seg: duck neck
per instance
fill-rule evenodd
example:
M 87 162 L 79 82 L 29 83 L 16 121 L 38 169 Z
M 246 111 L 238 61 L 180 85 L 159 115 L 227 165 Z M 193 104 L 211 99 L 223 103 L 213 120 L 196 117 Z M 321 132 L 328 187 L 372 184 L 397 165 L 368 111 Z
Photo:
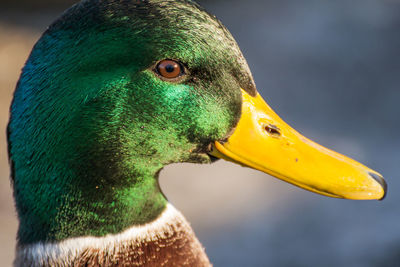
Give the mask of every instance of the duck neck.
M 114 176 L 102 169 L 93 168 L 84 170 L 78 178 L 57 180 L 53 183 L 45 184 L 40 188 L 43 192 L 43 197 L 35 204 L 36 208 L 23 210 L 23 202 L 18 202 L 20 214 L 19 241 L 20 245 L 42 242 L 58 242 L 71 238 L 90 236 L 95 237 L 102 237 L 107 235 L 120 233 L 133 226 L 144 225 L 155 220 L 166 208 L 167 202 L 158 185 L 158 172 L 139 171 L 127 176 L 132 178 L 121 178 L 121 171 L 113 170 Z M 103 174 L 97 173 L 103 170 Z
M 28 245 L 18 247 L 16 258 L 14 266 L 197 266 L 202 267 L 210 266 L 210 263 L 205 253 L 203 248 L 195 236 L 187 221 L 172 205 L 168 204 L 165 209 L 153 222 L 140 226 L 133 226 L 118 234 L 101 237 L 87 237 L 71 238 L 55 243 L 39 243 Z

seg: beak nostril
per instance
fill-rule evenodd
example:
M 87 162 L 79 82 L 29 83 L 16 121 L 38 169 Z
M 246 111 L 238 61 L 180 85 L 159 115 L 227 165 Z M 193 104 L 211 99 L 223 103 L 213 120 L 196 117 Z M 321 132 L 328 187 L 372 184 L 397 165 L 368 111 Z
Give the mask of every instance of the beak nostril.
M 382 176 L 379 175 L 375 173 L 369 172 L 368 174 L 381 185 L 384 191 L 384 196 L 379 200 L 383 200 L 386 196 L 387 190 L 387 185 L 385 181 Z
M 280 137 L 281 135 L 280 129 L 277 126 L 270 124 L 264 126 L 264 130 L 270 135 L 273 137 Z

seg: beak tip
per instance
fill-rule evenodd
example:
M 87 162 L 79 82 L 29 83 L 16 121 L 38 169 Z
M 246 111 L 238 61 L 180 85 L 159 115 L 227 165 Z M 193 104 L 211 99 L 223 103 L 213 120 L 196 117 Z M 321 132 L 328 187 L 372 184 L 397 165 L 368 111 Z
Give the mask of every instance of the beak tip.
M 385 196 L 386 198 L 387 192 L 387 184 L 381 175 L 375 173 L 369 172 L 368 174 L 381 185 L 384 191 L 384 195 L 379 199 L 380 201 L 384 200 Z

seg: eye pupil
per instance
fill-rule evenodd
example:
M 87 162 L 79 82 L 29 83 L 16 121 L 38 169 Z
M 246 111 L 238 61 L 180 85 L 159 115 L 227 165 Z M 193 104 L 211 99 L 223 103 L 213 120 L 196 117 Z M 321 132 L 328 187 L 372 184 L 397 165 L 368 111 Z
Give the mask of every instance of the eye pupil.
M 171 65 L 167 65 L 165 68 L 166 71 L 170 73 L 174 72 L 175 70 L 175 66 Z
M 185 74 L 184 69 L 181 64 L 174 60 L 163 60 L 158 63 L 158 64 L 155 71 L 158 74 L 163 78 L 168 79 L 175 79 Z

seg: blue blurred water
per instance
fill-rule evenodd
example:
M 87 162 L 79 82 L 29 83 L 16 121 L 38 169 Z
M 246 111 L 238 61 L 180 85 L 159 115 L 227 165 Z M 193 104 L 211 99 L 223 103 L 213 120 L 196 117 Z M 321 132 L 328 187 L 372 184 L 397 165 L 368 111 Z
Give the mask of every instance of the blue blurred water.
M 331 199 L 305 193 L 296 203 L 292 203 L 284 208 L 277 206 L 275 211 L 246 220 L 240 225 L 231 226 L 231 228 L 205 237 L 204 242 L 210 255 L 216 266 L 340 266 L 400 266 L 400 216 L 397 205 L 400 199 L 395 189 L 400 187 L 399 179 L 395 175 L 400 157 L 399 153 L 394 151 L 392 146 L 379 144 L 379 151 L 384 157 L 374 158 L 374 164 L 377 169 L 383 170 L 387 176 L 390 190 L 386 199 L 382 202 L 361 202 Z M 366 153 L 373 155 L 378 147 L 371 146 L 372 150 Z

